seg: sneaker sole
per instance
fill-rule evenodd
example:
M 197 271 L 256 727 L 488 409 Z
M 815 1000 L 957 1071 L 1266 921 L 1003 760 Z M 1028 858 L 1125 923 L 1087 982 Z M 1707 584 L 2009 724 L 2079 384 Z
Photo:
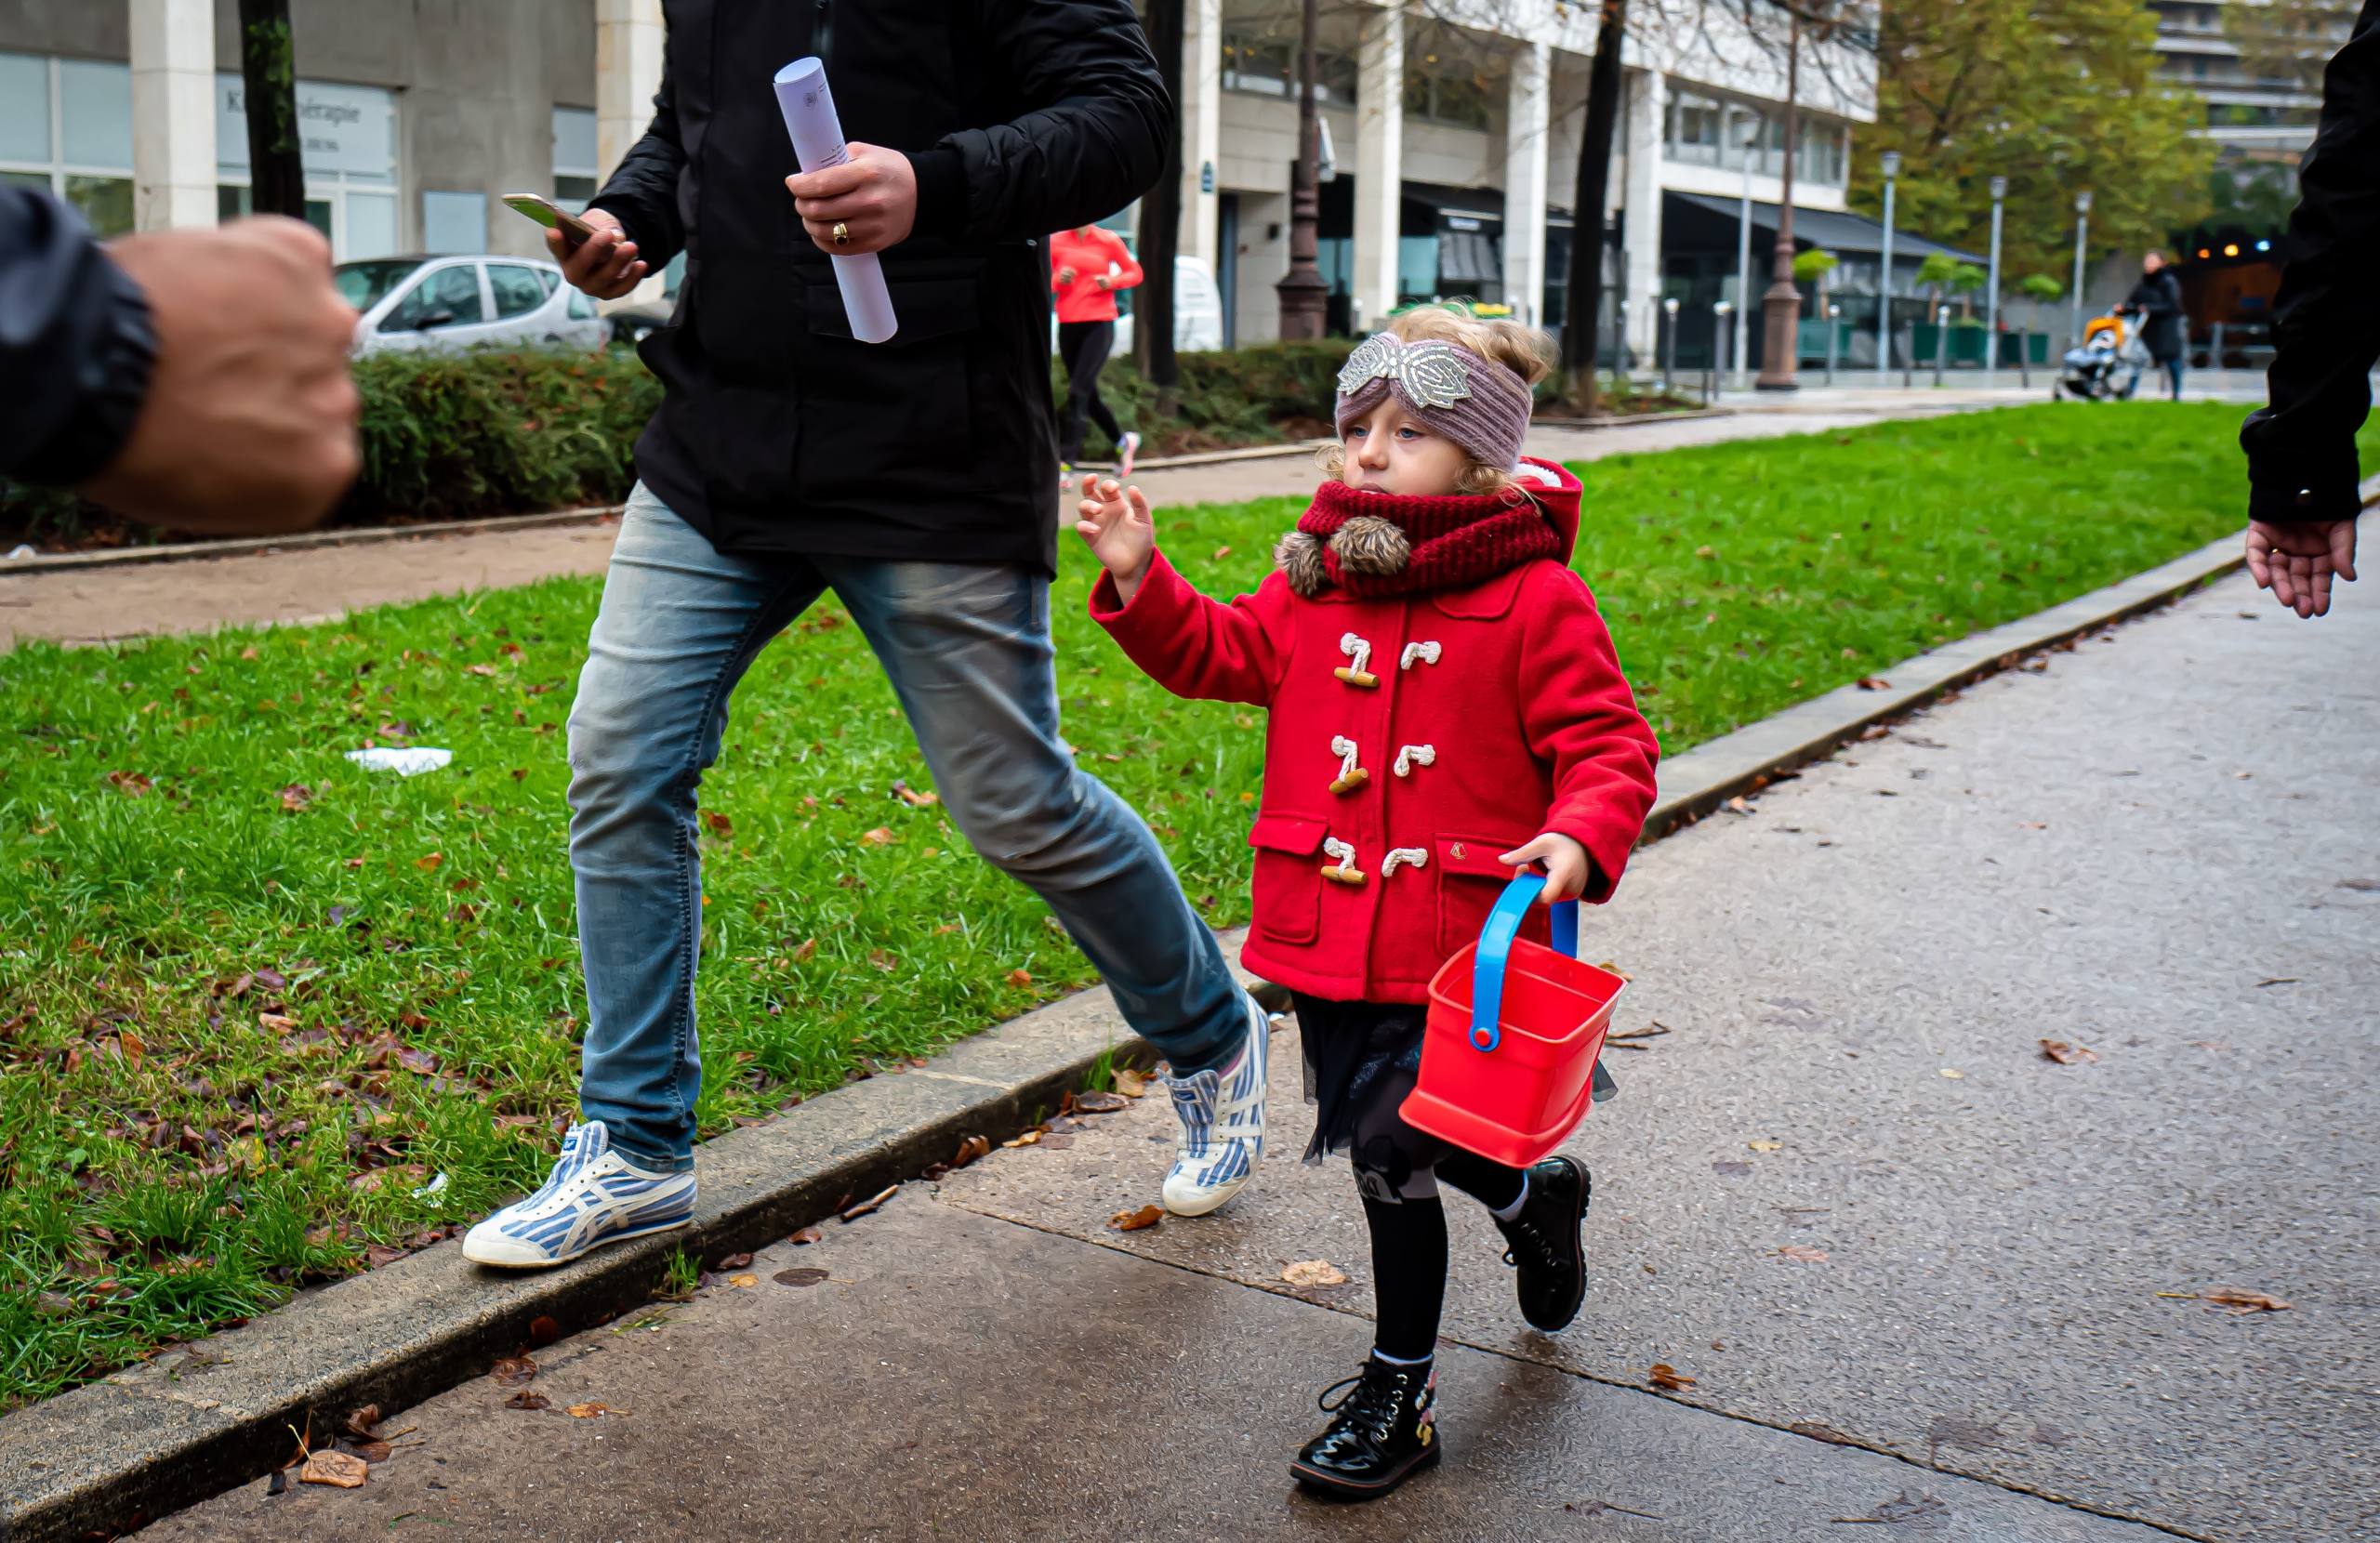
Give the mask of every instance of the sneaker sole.
M 1202 1217 L 1210 1214 L 1226 1204 L 1244 1189 L 1250 1176 L 1243 1176 L 1224 1185 L 1206 1191 L 1185 1202 L 1179 1202 L 1170 1194 L 1161 1194 L 1162 1204 L 1169 1214 L 1187 1218 Z
M 549 1268 L 572 1261 L 598 1248 L 637 1238 L 677 1230 L 691 1226 L 692 1216 L 681 1220 L 605 1235 L 570 1253 L 534 1259 L 503 1259 L 483 1257 L 472 1252 L 466 1242 L 464 1256 L 468 1261 L 488 1268 L 517 1270 L 533 1270 Z
M 1362 1500 L 1382 1497 L 1421 1471 L 1436 1465 L 1443 1452 L 1443 1441 L 1435 1440 L 1386 1477 L 1368 1483 L 1356 1483 L 1325 1473 L 1293 1461 L 1290 1470 L 1298 1483 L 1309 1490 L 1338 1498 Z

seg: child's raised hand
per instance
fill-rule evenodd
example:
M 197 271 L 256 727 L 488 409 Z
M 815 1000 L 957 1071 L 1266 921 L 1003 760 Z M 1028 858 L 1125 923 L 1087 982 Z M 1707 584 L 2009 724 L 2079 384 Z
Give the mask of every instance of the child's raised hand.
M 1099 479 L 1086 475 L 1081 481 L 1076 529 L 1117 582 L 1127 603 L 1149 567 L 1156 544 L 1153 519 L 1147 500 L 1137 486 L 1124 488 L 1112 479 Z
M 1518 868 L 1535 861 L 1545 864 L 1548 879 L 1541 899 L 1548 904 L 1579 899 L 1583 893 L 1593 866 L 1583 846 L 1572 837 L 1554 832 L 1544 833 L 1518 850 L 1501 855 L 1501 862 Z

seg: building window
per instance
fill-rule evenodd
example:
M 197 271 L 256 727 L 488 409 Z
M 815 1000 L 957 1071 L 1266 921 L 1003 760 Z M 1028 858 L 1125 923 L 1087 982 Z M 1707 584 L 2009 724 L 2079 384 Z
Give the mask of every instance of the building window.
M 329 239 L 336 260 L 369 259 L 399 252 L 394 97 L 388 90 L 300 80 L 295 85 L 309 220 Z M 253 203 L 244 81 L 238 74 L 218 73 L 217 84 L 217 139 L 218 209 L 226 219 L 249 211 Z
M 1435 73 L 1436 56 L 1428 56 L 1419 64 L 1408 67 L 1404 86 L 1405 112 L 1409 117 L 1484 130 L 1492 126 L 1492 112 L 1488 91 L 1474 77 Z
M 1296 40 L 1225 33 L 1221 48 L 1222 86 L 1226 89 L 1296 100 L 1301 84 Z M 1359 68 L 1353 55 L 1328 49 L 1316 50 L 1316 102 L 1323 105 L 1352 106 L 1355 99 Z
M 487 248 L 487 198 L 484 192 L 426 191 L 422 194 L 423 206 L 422 226 L 424 253 L 433 256 L 480 253 Z
M 1664 143 L 1665 158 L 1684 164 L 1716 166 L 1739 165 L 1740 158 L 1726 132 L 1726 119 L 1731 115 L 1728 107 L 1713 99 L 1679 91 L 1670 99 Z
M 97 234 L 110 238 L 133 230 L 130 73 L 127 65 L 0 53 L 0 182 L 47 191 L 74 205 Z
M 582 213 L 597 191 L 602 174 L 598 163 L 597 114 L 591 110 L 557 106 L 552 111 L 554 202 L 572 213 Z

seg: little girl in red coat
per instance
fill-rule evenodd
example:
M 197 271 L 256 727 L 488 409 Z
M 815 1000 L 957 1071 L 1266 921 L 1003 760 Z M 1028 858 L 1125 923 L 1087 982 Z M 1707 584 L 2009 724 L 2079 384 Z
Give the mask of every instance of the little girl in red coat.
M 1520 456 L 1535 382 L 1548 373 L 1546 339 L 1517 324 L 1435 306 L 1408 311 L 1357 349 L 1338 378 L 1333 475 L 1276 553 L 1278 571 L 1228 606 L 1201 595 L 1165 560 L 1141 490 L 1085 479 L 1078 529 L 1107 571 L 1091 598 L 1091 613 L 1141 667 L 1176 694 L 1268 708 L 1265 785 L 1255 825 L 1254 918 L 1243 962 L 1293 992 L 1317 1129 L 1306 1157 L 1350 1154 L 1371 1238 L 1376 1299 L 1375 1347 L 1328 1426 L 1292 1463 L 1300 1483 L 1347 1497 L 1379 1497 L 1437 1457 L 1433 1357 L 1448 1269 L 1448 1229 L 1435 1181 L 1440 1178 L 1488 1207 L 1508 1244 L 1523 1317 L 1549 1333 L 1572 1321 L 1585 1290 L 1582 1226 L 1590 1175 L 1567 1155 L 1516 1170 L 1414 1130 L 1397 1114 L 1418 1074 L 1429 983 L 1444 960 L 1474 940 L 1515 869 L 1541 864 L 1547 901 L 1608 899 L 1654 799 L 1657 750 L 1584 582 L 1567 566 L 1578 534 L 1581 485 L 1558 466 Z

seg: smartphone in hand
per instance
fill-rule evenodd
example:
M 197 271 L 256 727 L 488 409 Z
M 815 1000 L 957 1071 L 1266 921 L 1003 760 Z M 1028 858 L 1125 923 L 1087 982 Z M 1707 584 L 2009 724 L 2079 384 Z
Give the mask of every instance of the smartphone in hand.
M 562 231 L 566 253 L 573 250 L 594 235 L 594 228 L 538 195 L 523 193 L 503 195 L 502 201 L 506 205 L 540 225 Z

